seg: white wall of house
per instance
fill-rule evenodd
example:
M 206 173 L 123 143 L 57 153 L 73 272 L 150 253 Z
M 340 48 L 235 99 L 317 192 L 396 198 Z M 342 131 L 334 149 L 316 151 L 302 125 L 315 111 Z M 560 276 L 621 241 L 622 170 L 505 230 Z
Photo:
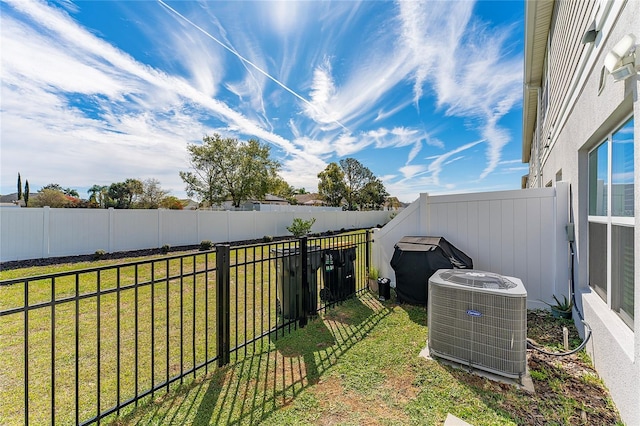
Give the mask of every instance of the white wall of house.
M 1 209 L 0 214 L 0 262 L 8 261 L 87 254 L 100 250 L 114 252 L 163 247 L 164 243 L 175 246 L 198 244 L 201 240 L 209 240 L 215 243 L 260 238 L 267 235 L 274 236 L 291 235 L 286 227 L 291 225 L 295 217 L 307 220 L 316 218 L 311 232 L 372 227 L 388 222 L 391 213 L 387 211 L 350 212 L 336 211 L 288 212 L 262 212 L 258 211 L 236 212 L 229 211 L 171 210 L 59 209 L 46 207 L 23 209 Z
M 640 80 L 637 75 L 620 82 L 614 82 L 611 76 L 604 75 L 605 86 L 601 87 L 601 72 L 606 55 L 623 36 L 632 32 L 640 43 L 640 8 L 637 1 L 604 1 L 590 0 L 583 4 L 579 2 L 555 2 L 554 17 L 549 30 L 547 58 L 550 63 L 570 64 L 548 71 L 552 89 L 549 95 L 549 115 L 537 126 L 547 147 L 537 156 L 534 135 L 530 158 L 531 174 L 541 171 L 539 179 L 530 175 L 529 184 L 553 185 L 559 179 L 571 185 L 571 205 L 576 226 L 576 281 L 577 301 L 594 333 L 587 347 L 598 372 L 605 382 L 624 421 L 629 425 L 640 425 L 640 96 Z M 606 299 L 598 295 L 590 285 L 589 256 L 590 243 L 589 234 L 589 153 L 632 116 L 634 120 L 634 217 L 625 218 L 634 228 L 634 285 L 633 290 L 634 304 L 632 325 L 626 324 L 616 310 L 612 300 L 611 277 L 607 277 L 608 293 Z M 594 43 L 582 45 L 579 39 L 594 19 L 600 31 Z M 611 251 L 602 246 L 602 253 L 611 263 Z M 586 19 L 570 19 L 578 16 L 578 11 L 587 11 Z M 572 83 L 561 86 L 554 85 L 557 80 Z M 568 19 L 559 19 L 563 12 Z M 528 9 L 538 7 L 528 3 Z M 567 33 L 574 36 L 567 40 Z
M 403 236 L 442 236 L 473 259 L 474 268 L 522 279 L 527 291 L 527 303 L 529 308 L 546 308 L 545 302 L 551 302 L 553 294 L 570 296 L 569 277 L 569 251 L 565 228 L 568 222 L 568 185 L 559 184 L 556 188 L 551 188 L 435 196 L 424 194 L 385 226 L 373 231 L 372 264 L 379 269 L 381 276 L 389 277 L 395 287 L 395 273 L 389 264 L 396 244 Z

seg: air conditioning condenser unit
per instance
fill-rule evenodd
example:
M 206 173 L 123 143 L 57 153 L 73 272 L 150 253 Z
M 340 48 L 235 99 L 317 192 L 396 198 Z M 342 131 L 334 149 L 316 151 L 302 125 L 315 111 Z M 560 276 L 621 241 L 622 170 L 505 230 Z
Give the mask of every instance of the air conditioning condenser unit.
M 526 289 L 520 279 L 477 270 L 440 269 L 433 274 L 429 280 L 428 313 L 428 345 L 430 354 L 442 358 L 473 368 L 502 376 L 521 379 L 526 373 Z

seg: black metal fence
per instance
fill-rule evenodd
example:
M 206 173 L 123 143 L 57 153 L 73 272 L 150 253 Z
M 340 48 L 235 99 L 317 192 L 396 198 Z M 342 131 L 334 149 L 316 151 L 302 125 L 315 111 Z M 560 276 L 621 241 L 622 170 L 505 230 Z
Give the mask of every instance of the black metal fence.
M 145 400 L 169 391 L 173 386 L 206 373 L 246 354 L 248 347 L 266 337 L 273 339 L 307 323 L 310 316 L 367 288 L 370 241 L 369 230 L 329 236 L 242 246 L 217 245 L 212 251 L 162 257 L 143 261 L 0 282 L 0 424 L 91 424 L 118 415 Z

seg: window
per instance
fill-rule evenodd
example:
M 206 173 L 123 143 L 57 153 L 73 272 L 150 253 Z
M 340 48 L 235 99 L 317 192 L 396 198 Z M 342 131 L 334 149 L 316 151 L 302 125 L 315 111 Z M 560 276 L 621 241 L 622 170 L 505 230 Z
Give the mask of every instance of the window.
M 634 134 L 634 121 L 633 116 L 589 153 L 588 189 L 589 197 L 589 222 L 588 226 L 589 250 L 588 254 L 590 286 L 601 296 L 629 327 L 633 328 L 634 290 Z

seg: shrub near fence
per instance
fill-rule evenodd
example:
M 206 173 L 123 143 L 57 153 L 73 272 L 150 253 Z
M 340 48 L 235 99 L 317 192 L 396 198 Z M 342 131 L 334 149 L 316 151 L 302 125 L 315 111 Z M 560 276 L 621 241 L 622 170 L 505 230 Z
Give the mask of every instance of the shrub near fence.
M 113 417 L 182 383 L 246 355 L 248 346 L 267 341 L 305 324 L 308 317 L 348 294 L 333 281 L 340 260 L 335 256 L 342 251 L 349 252 L 353 268 L 347 268 L 348 293 L 365 291 L 369 253 L 369 232 L 360 231 L 326 238 L 312 238 L 238 247 L 220 246 L 210 251 L 56 274 L 0 282 L 0 424 L 57 423 L 90 424 L 108 416 Z M 301 278 L 290 296 L 298 298 L 292 303 L 306 308 L 283 316 L 283 288 L 298 272 Z M 283 273 L 282 266 L 296 269 L 292 275 Z M 318 255 L 322 260 L 320 267 L 313 271 Z

